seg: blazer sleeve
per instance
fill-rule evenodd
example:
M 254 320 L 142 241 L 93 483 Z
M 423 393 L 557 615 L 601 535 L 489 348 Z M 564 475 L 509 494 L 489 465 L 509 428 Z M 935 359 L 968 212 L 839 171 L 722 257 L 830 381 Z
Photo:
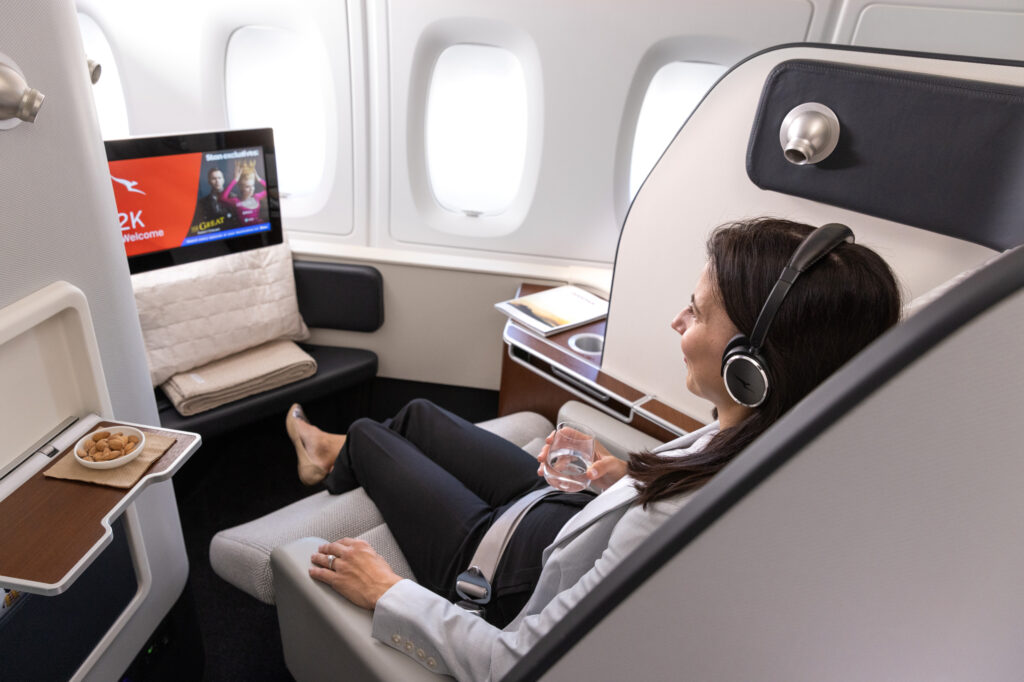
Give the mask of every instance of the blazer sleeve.
M 651 505 L 647 511 L 635 505 L 618 519 L 607 546 L 591 568 L 570 587 L 560 592 L 538 612 L 515 622 L 515 629 L 500 630 L 480 618 L 409 580 L 400 581 L 378 600 L 373 619 L 373 637 L 409 656 L 434 672 L 451 675 L 460 680 L 488 681 L 501 679 L 526 652 L 558 622 L 680 505 Z M 544 567 L 543 572 L 560 570 L 558 557 L 554 555 Z M 569 543 L 562 552 L 573 552 L 573 543 Z

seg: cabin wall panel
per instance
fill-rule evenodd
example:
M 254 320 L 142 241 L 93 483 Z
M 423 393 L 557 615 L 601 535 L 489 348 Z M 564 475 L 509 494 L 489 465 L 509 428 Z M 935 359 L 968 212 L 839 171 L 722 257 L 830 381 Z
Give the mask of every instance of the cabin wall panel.
M 374 69 L 374 119 L 382 123 L 374 138 L 374 179 L 379 193 L 372 206 L 373 245 L 400 248 L 452 247 L 526 256 L 601 262 L 612 261 L 625 201 L 616 204 L 616 167 L 628 161 L 619 148 L 622 125 L 622 119 L 641 103 L 626 101 L 639 65 L 652 46 L 664 41 L 708 43 L 721 36 L 719 56 L 728 65 L 767 45 L 805 39 L 814 6 L 805 0 L 746 3 L 631 3 L 582 1 L 553 3 L 536 0 L 514 3 L 498 2 L 379 0 L 368 3 L 370 59 Z M 459 22 L 471 19 L 509 28 L 501 46 L 514 52 L 524 64 L 530 95 L 540 106 L 531 143 L 539 146 L 537 172 L 523 184 L 533 195 L 519 228 L 509 236 L 484 239 L 448 234 L 435 223 L 440 220 L 476 221 L 481 219 L 445 215 L 439 210 L 424 209 L 424 174 L 417 131 L 422 122 L 424 83 L 439 48 L 422 49 L 422 40 L 442 42 L 432 31 L 449 24 L 452 41 L 470 41 L 459 33 Z M 746 19 L 740 26 L 734 19 L 741 9 Z M 534 61 L 539 63 L 539 75 L 530 76 Z M 581 34 L 589 37 L 584 41 L 570 39 Z
M 987 0 L 983 2 L 967 2 L 963 0 L 903 0 L 899 2 L 879 3 L 868 0 L 846 0 L 834 30 L 835 42 L 854 45 L 1017 60 L 1024 60 L 1024 3 L 1019 0 Z
M 3 194 L 0 228 L 4 243 L 0 253 L 0 306 L 5 306 L 59 279 L 81 288 L 88 300 L 113 411 L 113 418 L 153 424 L 159 421 L 151 386 L 98 123 L 95 112 L 74 6 L 66 0 L 0 0 L 0 49 L 20 66 L 30 84 L 47 96 L 35 122 L 0 131 L 0 184 Z M 156 587 L 125 627 L 124 634 L 106 651 L 93 670 L 96 679 L 115 679 L 121 674 L 180 593 L 187 577 L 187 564 L 171 483 L 154 485 L 136 501 Z M 18 409 L 18 396 L 6 395 L 1 399 L 4 409 Z
M 955 51 L 984 48 L 992 22 L 1024 11 L 1024 0 L 987 0 L 981 7 L 963 0 L 903 0 L 885 3 L 853 0 L 729 0 L 717 3 L 646 0 L 636 3 L 585 0 L 502 2 L 498 0 L 303 0 L 291 4 L 188 0 L 171 5 L 153 0 L 77 0 L 77 8 L 90 14 L 106 32 L 122 67 L 133 135 L 226 127 L 223 56 L 232 31 L 244 25 L 267 25 L 300 32 L 322 42 L 333 72 L 336 161 L 325 205 L 309 215 L 292 215 L 285 200 L 283 221 L 291 242 L 307 257 L 337 258 L 406 266 L 433 282 L 432 269 L 464 271 L 467 291 L 489 271 L 496 282 L 541 271 L 553 281 L 574 281 L 573 269 L 606 269 L 612 262 L 628 204 L 628 166 L 635 123 L 647 84 L 663 63 L 679 59 L 732 64 L 769 45 L 803 40 Z M 423 94 L 431 73 L 430 49 L 444 49 L 444 40 L 506 43 L 535 73 L 531 84 L 539 124 L 528 200 L 521 208 L 520 227 L 507 236 L 487 238 L 462 236 L 437 229 L 436 219 L 453 219 L 431 203 L 422 168 Z M 401 355 L 390 376 L 419 379 L 423 370 L 411 366 L 413 332 L 401 331 L 392 340 L 352 342 Z M 397 300 L 415 301 L 439 321 L 452 314 L 424 295 L 411 274 L 395 284 Z M 444 381 L 492 388 L 496 371 L 480 358 L 466 364 L 479 370 L 473 378 L 460 369 Z M 489 304 L 508 296 L 502 292 L 472 317 L 478 342 L 493 331 Z M 701 228 L 736 217 L 742 209 L 725 200 Z M 956 10 L 967 30 L 943 32 L 940 20 Z M 686 259 L 701 260 L 702 233 L 688 236 Z M 668 218 L 690 226 L 701 212 L 684 209 Z M 268 83 L 268 97 L 293 96 L 285 83 Z M 928 253 L 942 263 L 958 262 L 937 245 Z M 721 166 L 720 150 L 709 144 L 709 166 Z M 682 189 L 696 201 L 701 185 Z M 893 16 L 900 20 L 901 35 L 888 26 Z M 466 260 L 491 263 L 486 267 L 462 266 Z M 447 360 L 427 373 L 440 377 Z
M 831 42 L 832 35 L 836 20 L 842 11 L 844 0 L 812 0 L 814 10 L 805 40 L 809 42 Z
M 344 235 L 356 243 L 366 243 L 365 135 L 354 135 L 354 121 L 363 131 L 367 125 L 365 108 L 354 107 L 354 102 L 366 102 L 363 57 L 362 4 L 355 0 L 345 3 L 322 0 L 306 0 L 297 11 L 283 11 L 278 5 L 227 0 L 215 3 L 191 0 L 171 4 L 147 0 L 77 0 L 78 9 L 95 19 L 107 35 L 118 63 L 124 85 L 131 135 L 144 136 L 229 128 L 225 91 L 226 48 L 234 31 L 245 26 L 267 26 L 294 32 L 308 41 L 327 63 L 330 80 L 316 96 L 327 96 L 327 163 L 321 188 L 310 197 L 283 198 L 285 225 L 292 230 Z M 301 118 L 304 93 L 289 87 L 289 83 L 268 79 L 264 94 L 267 99 L 294 101 L 295 114 Z
M 507 318 L 492 307 L 495 302 L 512 298 L 523 280 L 519 277 L 375 262 L 383 277 L 385 323 L 372 334 L 313 328 L 310 341 L 318 344 L 364 348 L 376 352 L 379 357 L 378 376 L 399 379 L 494 390 L 499 389 L 502 352 L 502 329 Z M 564 282 L 536 280 L 540 284 L 556 285 Z
M 0 254 L 0 306 L 7 305 L 57 280 L 65 280 L 83 290 L 89 302 L 112 403 L 119 418 L 151 422 L 156 415 L 135 307 L 98 122 L 94 113 L 84 55 L 74 14 L 64 2 L 48 1 L 28 9 L 19 3 L 3 0 L 22 15 L 0 26 L 0 44 L 6 54 L 17 62 L 30 84 L 47 96 L 35 122 L 0 132 L 0 183 L 4 197 L 0 220 L 4 241 Z M 39 35 L 49 36 L 47 50 L 40 47 Z

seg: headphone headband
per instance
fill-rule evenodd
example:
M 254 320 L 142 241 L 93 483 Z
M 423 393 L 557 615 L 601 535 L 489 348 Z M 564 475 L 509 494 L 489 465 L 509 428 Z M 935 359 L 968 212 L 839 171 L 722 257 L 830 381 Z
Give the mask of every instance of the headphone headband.
M 842 243 L 855 241 L 851 228 L 838 223 L 829 223 L 811 232 L 801 243 L 789 260 L 780 275 L 759 314 L 750 338 L 750 348 L 756 352 L 762 345 L 773 320 L 793 284 L 800 275 Z

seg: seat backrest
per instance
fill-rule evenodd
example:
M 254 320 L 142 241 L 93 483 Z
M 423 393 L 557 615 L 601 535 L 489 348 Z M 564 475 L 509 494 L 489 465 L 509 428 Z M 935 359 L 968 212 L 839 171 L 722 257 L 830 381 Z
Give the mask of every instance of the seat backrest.
M 1019 492 L 1024 473 L 1019 417 L 1024 373 L 1018 350 L 1024 330 L 1024 248 L 1015 248 L 881 338 L 810 395 L 714 479 L 555 628 L 507 678 L 556 680 L 625 679 L 642 669 L 645 679 L 753 680 L 1016 680 L 1024 668 L 1024 590 L 1020 589 L 1024 566 L 1024 496 Z

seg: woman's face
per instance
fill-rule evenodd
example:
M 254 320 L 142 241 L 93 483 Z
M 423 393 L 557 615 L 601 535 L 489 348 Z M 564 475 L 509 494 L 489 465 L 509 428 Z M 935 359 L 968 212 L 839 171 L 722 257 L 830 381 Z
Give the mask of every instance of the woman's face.
M 250 178 L 242 181 L 239 186 L 242 199 L 248 199 L 254 195 L 255 187 L 255 181 Z
M 691 298 L 691 303 L 672 320 L 671 326 L 681 337 L 680 344 L 687 370 L 686 384 L 689 391 L 714 403 L 718 409 L 721 419 L 723 410 L 738 407 L 729 396 L 721 375 L 721 362 L 726 345 L 739 331 L 726 313 L 711 283 L 706 265 L 697 283 Z

